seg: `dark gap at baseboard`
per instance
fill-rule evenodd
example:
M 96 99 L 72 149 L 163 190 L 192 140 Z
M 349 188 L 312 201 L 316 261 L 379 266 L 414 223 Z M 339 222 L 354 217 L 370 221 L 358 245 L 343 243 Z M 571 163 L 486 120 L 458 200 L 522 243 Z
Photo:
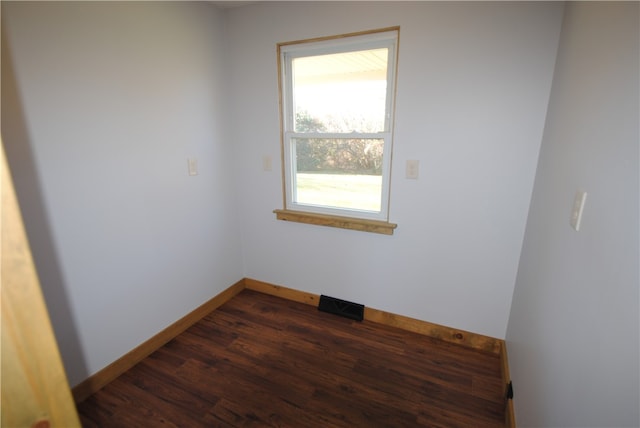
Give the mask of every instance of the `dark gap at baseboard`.
M 319 301 L 318 310 L 330 313 L 359 321 L 364 320 L 364 305 L 343 300 L 332 297 L 321 295 Z

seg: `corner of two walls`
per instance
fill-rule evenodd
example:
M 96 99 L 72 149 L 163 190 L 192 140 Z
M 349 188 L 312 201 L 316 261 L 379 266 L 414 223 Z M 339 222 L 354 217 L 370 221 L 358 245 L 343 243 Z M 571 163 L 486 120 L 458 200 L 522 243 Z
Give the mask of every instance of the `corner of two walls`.
M 559 3 L 317 2 L 259 3 L 228 11 L 229 64 L 234 71 L 230 86 L 235 96 L 230 124 L 235 133 L 239 157 L 245 161 L 240 179 L 245 276 L 317 294 L 326 294 L 422 320 L 504 339 L 552 79 L 563 6 Z M 390 221 L 399 224 L 392 237 L 275 220 L 273 209 L 282 208 L 280 161 L 275 161 L 271 172 L 262 171 L 261 157 L 267 155 L 279 160 L 280 149 L 276 57 L 276 43 L 400 25 L 400 38 L 394 148 L 392 167 Z M 420 159 L 419 180 L 405 180 L 404 167 L 407 159 Z
M 77 384 L 243 277 L 235 190 L 227 178 L 233 171 L 228 159 L 233 155 L 225 129 L 223 14 L 212 4 L 193 2 L 112 3 L 108 2 L 2 2 L 3 58 L 2 131 L 24 215 L 40 280 L 71 386 Z M 188 176 L 187 158 L 197 158 L 199 171 L 197 176 Z

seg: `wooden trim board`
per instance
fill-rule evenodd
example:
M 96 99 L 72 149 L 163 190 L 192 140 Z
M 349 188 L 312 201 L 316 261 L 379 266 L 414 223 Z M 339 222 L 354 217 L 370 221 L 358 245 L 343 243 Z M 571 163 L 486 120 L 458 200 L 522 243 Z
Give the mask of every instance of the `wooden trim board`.
M 494 338 L 423 321 L 371 308 L 365 306 L 364 319 L 374 322 L 414 332 L 442 340 L 446 342 L 458 344 L 475 349 L 499 355 L 504 341 Z M 318 295 L 280 286 L 248 278 L 245 278 L 245 285 L 247 289 L 256 291 L 311 305 L 317 306 L 320 296 Z
M 365 307 L 364 319 L 386 325 L 391 326 L 421 334 L 429 337 L 439 339 L 449 343 L 453 343 L 478 350 L 488 352 L 494 354 L 499 354 L 501 345 L 500 339 L 498 339 L 462 330 L 452 328 L 428 322 L 386 312 L 376 309 Z
M 254 279 L 246 278 L 244 280 L 245 284 L 245 288 L 262 293 L 279 297 L 289 300 L 314 306 L 318 306 L 320 295 L 314 294 L 293 289 L 260 281 Z
M 393 235 L 394 230 L 397 226 L 397 224 L 384 221 L 363 219 L 315 213 L 311 213 L 284 209 L 277 209 L 273 211 L 278 220 L 289 221 L 317 225 L 348 229 L 388 235 Z
M 245 288 L 244 280 L 240 280 L 225 290 L 180 319 L 112 363 L 72 388 L 73 397 L 76 403 L 81 402 L 102 388 L 152 353 L 226 302 L 231 299 Z

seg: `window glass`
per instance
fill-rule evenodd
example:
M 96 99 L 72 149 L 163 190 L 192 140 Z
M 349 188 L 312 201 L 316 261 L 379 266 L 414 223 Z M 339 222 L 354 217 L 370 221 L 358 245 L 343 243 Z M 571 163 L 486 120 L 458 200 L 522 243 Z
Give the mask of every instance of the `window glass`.
M 376 212 L 381 211 L 382 177 L 382 165 L 383 139 L 318 139 L 296 138 L 295 143 L 296 161 L 295 192 L 294 199 L 297 203 L 312 206 L 324 206 L 332 208 L 362 210 Z
M 381 132 L 385 130 L 386 99 L 387 93 L 387 71 L 388 49 L 374 49 L 361 51 L 297 58 L 292 61 L 293 87 L 293 100 L 296 121 L 295 132 L 308 132 L 311 123 L 324 132 Z

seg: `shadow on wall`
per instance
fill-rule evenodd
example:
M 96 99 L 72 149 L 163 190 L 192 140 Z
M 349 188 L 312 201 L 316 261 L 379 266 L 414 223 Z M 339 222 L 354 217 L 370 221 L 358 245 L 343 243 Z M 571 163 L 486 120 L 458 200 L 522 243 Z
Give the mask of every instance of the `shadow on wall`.
M 63 362 L 68 376 L 71 366 L 74 373 L 83 373 L 82 380 L 89 375 L 76 328 L 59 261 L 56 252 L 38 174 L 15 77 L 12 58 L 7 36 L 2 25 L 1 65 L 1 85 L 2 89 L 1 106 L 2 139 L 9 165 L 36 269 L 39 277 L 40 283 Z

